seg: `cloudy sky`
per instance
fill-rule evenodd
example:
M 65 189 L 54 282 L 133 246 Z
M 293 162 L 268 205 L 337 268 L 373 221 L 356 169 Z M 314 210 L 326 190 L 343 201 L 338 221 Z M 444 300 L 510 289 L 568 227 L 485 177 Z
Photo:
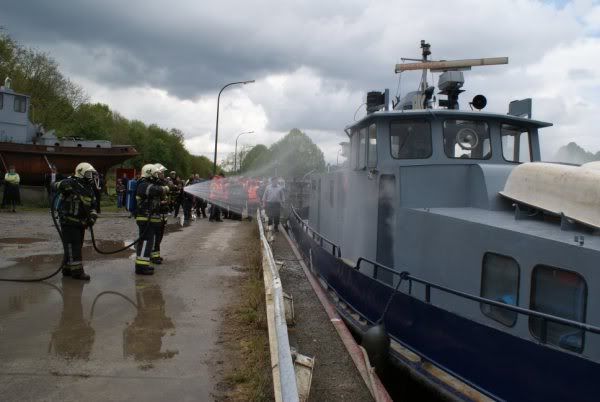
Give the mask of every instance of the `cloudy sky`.
M 322 148 L 328 162 L 335 163 L 339 142 L 344 140 L 343 127 L 354 120 L 355 110 L 364 102 L 366 91 L 390 88 L 395 95 L 399 80 L 392 70 L 401 57 L 419 57 L 421 38 L 432 44 L 433 59 L 509 56 L 510 65 L 475 69 L 467 73 L 463 102 L 479 92 L 488 97 L 488 111 L 506 113 L 509 100 L 533 97 L 534 118 L 554 122 L 555 126 L 542 131 L 542 156 L 550 160 L 558 147 L 572 140 L 592 151 L 600 151 L 600 0 L 431 0 L 426 2 L 398 0 L 359 1 L 355 0 L 250 1 L 234 0 L 207 1 L 197 0 L 2 0 L 0 23 L 13 37 L 26 46 L 49 52 L 59 63 L 63 72 L 86 91 L 91 101 L 104 103 L 128 118 L 183 129 L 190 152 L 210 156 L 213 151 L 217 92 L 227 82 L 254 79 L 254 84 L 227 88 L 221 97 L 219 137 L 220 158 L 233 151 L 236 134 L 252 129 L 255 133 L 240 137 L 240 144 L 272 143 L 296 126 L 307 133 Z M 416 88 L 419 73 L 404 73 L 401 78 L 400 91 L 405 93 Z

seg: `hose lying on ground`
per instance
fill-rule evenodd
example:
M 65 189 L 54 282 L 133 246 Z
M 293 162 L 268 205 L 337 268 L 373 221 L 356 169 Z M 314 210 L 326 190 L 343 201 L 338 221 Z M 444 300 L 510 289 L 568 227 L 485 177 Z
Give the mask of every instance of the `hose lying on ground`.
M 50 274 L 40 278 L 25 279 L 19 278 L 0 278 L 0 282 L 12 282 L 27 283 L 44 281 L 55 276 L 61 271 L 66 260 L 65 250 L 63 248 L 63 259 L 61 264 L 57 270 Z M 92 226 L 89 227 L 93 246 L 98 253 L 106 255 L 113 254 L 124 251 L 138 243 L 150 226 L 149 222 L 144 230 L 136 240 L 130 244 L 120 249 L 109 251 L 105 251 L 101 250 L 97 247 Z M 63 235 L 56 217 L 56 201 L 61 194 L 57 192 L 52 201 L 50 211 L 54 227 L 55 227 L 59 235 L 61 241 L 64 245 Z

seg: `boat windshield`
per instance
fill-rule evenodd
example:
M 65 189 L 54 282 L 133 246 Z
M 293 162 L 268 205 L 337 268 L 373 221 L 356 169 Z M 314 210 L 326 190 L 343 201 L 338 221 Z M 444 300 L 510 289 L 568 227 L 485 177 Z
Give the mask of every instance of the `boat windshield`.
M 502 124 L 501 127 L 502 147 L 503 157 L 507 162 L 531 162 L 531 156 L 530 137 L 529 132 L 526 128 L 508 124 Z

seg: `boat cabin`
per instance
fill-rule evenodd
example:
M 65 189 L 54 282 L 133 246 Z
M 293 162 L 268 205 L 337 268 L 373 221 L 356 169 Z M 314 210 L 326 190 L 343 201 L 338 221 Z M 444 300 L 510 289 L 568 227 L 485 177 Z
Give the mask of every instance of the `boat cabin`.
M 356 170 L 376 170 L 394 165 L 410 166 L 415 165 L 491 163 L 489 164 L 511 164 L 540 160 L 540 151 L 538 130 L 553 124 L 514 116 L 487 113 L 441 110 L 398 111 L 372 113 L 346 129 L 350 139 L 349 166 Z
M 30 105 L 30 97 L 26 95 L 15 92 L 11 87 L 11 82 L 10 78 L 6 78 L 3 86 L 0 86 L 0 142 L 5 142 L 24 143 L 31 142 L 36 133 L 36 128 L 29 122 L 28 113 Z

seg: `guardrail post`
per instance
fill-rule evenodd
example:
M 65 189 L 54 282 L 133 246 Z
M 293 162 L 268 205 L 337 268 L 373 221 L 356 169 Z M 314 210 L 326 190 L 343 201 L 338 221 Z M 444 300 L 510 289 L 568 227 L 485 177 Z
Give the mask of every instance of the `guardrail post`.
M 426 284 L 426 289 L 425 287 L 426 292 L 425 297 L 425 301 L 428 303 L 430 303 L 431 293 L 431 288 L 429 284 Z

